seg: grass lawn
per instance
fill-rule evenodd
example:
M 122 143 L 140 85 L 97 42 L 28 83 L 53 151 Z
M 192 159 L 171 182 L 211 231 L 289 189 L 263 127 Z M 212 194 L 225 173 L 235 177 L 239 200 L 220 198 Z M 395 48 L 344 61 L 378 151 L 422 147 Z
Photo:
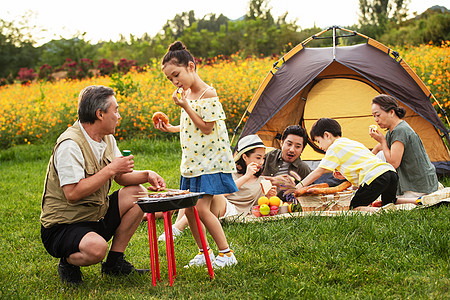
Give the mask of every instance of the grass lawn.
M 0 151 L 0 299 L 125 299 L 264 299 L 312 298 L 317 299 L 450 299 L 450 248 L 450 207 L 446 206 L 368 216 L 314 217 L 299 218 L 254 224 L 227 223 L 222 226 L 239 262 L 236 266 L 215 271 L 216 279 L 210 282 L 206 268 L 186 269 L 182 267 L 198 252 L 188 229 L 175 242 L 175 252 L 178 275 L 172 287 L 168 286 L 168 278 L 164 243 L 159 242 L 162 281 L 153 288 L 150 274 L 117 278 L 101 277 L 100 264 L 82 268 L 84 284 L 77 288 L 62 286 L 57 271 L 58 259 L 51 257 L 41 244 L 39 219 L 41 198 L 45 173 L 52 144 L 22 146 Z M 180 151 L 177 141 L 136 141 L 118 143 L 121 149 L 131 149 L 135 157 L 136 169 L 153 169 L 166 179 L 168 187 L 178 188 Z M 133 237 L 125 253 L 128 259 L 137 267 L 150 267 L 147 226 L 144 221 Z M 158 234 L 163 230 L 163 220 L 157 220 Z M 208 235 L 213 251 L 218 252 L 212 240 Z M 449 178 L 441 180 L 446 186 L 450 186 Z

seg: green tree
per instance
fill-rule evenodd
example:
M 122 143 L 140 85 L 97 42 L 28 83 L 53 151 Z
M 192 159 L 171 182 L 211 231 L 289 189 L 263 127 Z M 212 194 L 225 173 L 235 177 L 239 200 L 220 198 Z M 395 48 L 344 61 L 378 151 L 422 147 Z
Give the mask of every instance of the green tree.
M 380 39 L 384 43 L 394 45 L 399 45 L 429 43 L 430 41 L 438 45 L 445 41 L 450 40 L 450 15 L 447 10 L 442 11 L 439 9 L 429 9 L 421 15 L 401 23 L 398 27 L 392 28 L 381 36 Z
M 359 0 L 360 15 L 359 20 L 361 31 L 370 36 L 376 38 L 388 30 L 390 25 L 395 25 L 406 19 L 407 13 L 407 1 L 403 0 Z
M 178 39 L 183 33 L 186 28 L 188 28 L 193 25 L 194 22 L 196 22 L 195 15 L 194 11 L 192 10 L 188 12 L 184 12 L 175 16 L 173 20 L 169 20 L 163 27 L 163 30 L 166 34 L 166 38 Z
M 9 76 L 15 77 L 17 74 L 20 68 L 29 67 L 35 67 L 41 52 L 32 45 L 35 43 L 30 34 L 32 28 L 28 26 L 26 16 L 22 19 L 17 21 L 8 21 L 0 19 L 0 79 Z
M 41 46 L 42 54 L 40 58 L 40 64 L 48 64 L 54 67 L 59 67 L 63 65 L 67 58 L 69 58 L 74 61 L 79 62 L 83 58 L 87 58 L 96 61 L 98 60 L 97 51 L 98 46 L 90 44 L 90 42 L 84 39 L 85 33 L 80 36 L 76 36 L 70 39 L 53 40 Z

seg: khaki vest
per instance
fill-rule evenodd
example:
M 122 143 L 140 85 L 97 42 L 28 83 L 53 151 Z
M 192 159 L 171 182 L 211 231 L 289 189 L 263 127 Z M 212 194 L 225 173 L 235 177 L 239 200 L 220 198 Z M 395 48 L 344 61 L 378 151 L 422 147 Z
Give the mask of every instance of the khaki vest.
M 73 126 L 67 129 L 58 139 L 54 148 L 48 165 L 43 195 L 41 217 L 40 216 L 41 223 L 46 229 L 56 224 L 68 224 L 89 221 L 97 221 L 103 218 L 108 210 L 109 204 L 108 194 L 113 178 L 108 181 L 97 191 L 73 204 L 69 203 L 65 197 L 63 190 L 60 184 L 57 172 L 54 166 L 54 156 L 55 150 L 61 142 L 69 139 L 75 141 L 81 149 L 85 162 L 85 177 L 87 178 L 95 174 L 110 163 L 114 157 L 112 140 L 113 136 L 106 136 L 102 139 L 108 144 L 100 164 L 95 157 L 87 140 L 82 131 L 77 121 Z

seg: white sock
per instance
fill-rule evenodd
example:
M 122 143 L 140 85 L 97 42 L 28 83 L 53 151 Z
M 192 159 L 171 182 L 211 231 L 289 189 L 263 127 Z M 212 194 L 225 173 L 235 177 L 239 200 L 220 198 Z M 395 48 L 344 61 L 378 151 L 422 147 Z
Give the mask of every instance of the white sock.
M 221 250 L 219 250 L 219 253 L 227 253 L 231 251 L 229 247 L 228 248 Z
M 173 226 L 172 227 L 172 232 L 174 236 L 178 235 L 182 233 L 182 230 L 180 230 L 177 228 Z

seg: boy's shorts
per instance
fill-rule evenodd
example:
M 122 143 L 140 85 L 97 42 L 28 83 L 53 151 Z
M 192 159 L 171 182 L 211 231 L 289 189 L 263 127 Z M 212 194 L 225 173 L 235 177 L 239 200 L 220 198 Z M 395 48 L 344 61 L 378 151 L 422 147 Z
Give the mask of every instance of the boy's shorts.
M 61 224 L 55 225 L 49 228 L 46 228 L 41 225 L 41 238 L 44 246 L 50 255 L 58 258 L 67 257 L 73 253 L 79 252 L 79 245 L 83 237 L 90 232 L 94 232 L 100 235 L 107 241 L 111 239 L 121 222 L 120 213 L 118 205 L 118 191 L 116 191 L 109 196 L 109 208 L 104 218 L 97 222 L 82 222 L 70 224 Z
M 367 206 L 377 199 L 381 194 L 382 205 L 385 205 L 389 203 L 396 203 L 396 195 L 398 180 L 398 176 L 396 172 L 392 171 L 387 171 L 378 177 L 369 184 L 364 184 L 359 187 L 352 199 L 350 204 L 350 208 L 354 208 L 360 206 Z

